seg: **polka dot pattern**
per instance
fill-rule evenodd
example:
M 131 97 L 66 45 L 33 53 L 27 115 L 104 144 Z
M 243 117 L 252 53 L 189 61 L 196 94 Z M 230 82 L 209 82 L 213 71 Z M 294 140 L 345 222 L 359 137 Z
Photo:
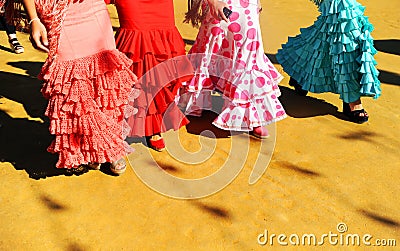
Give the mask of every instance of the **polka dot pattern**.
M 258 126 L 262 126 L 283 119 L 286 115 L 284 110 L 278 98 L 280 94 L 278 84 L 282 77 L 267 57 L 265 56 L 258 16 L 256 0 L 228 0 L 227 2 L 232 12 L 229 23 L 216 20 L 209 14 L 202 23 L 195 43 L 189 53 L 202 53 L 207 60 L 201 62 L 201 58 L 194 57 L 193 66 L 202 65 L 196 69 L 196 77 L 185 87 L 191 94 L 192 103 L 188 103 L 186 111 L 190 111 L 192 106 L 201 107 L 210 106 L 211 102 L 206 104 L 202 95 L 216 89 L 220 91 L 226 98 L 221 114 L 214 120 L 213 124 L 220 128 L 229 130 L 248 131 Z

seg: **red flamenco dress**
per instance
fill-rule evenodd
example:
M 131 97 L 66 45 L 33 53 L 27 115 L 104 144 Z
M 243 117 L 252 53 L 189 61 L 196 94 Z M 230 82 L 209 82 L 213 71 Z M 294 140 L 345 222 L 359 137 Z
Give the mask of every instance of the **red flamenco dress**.
M 138 108 L 138 112 L 127 120 L 131 130 L 128 136 L 139 136 L 139 137 L 156 135 L 171 129 L 177 130 L 189 122 L 177 106 L 174 100 L 182 83 L 191 79 L 193 75 L 193 69 L 186 56 L 183 40 L 175 25 L 173 4 L 173 0 L 138 0 L 134 1 L 116 0 L 115 5 L 117 9 L 120 25 L 115 37 L 117 49 L 126 54 L 133 62 L 132 71 L 138 78 L 138 82 L 134 87 L 140 90 L 140 95 L 135 101 L 134 107 Z

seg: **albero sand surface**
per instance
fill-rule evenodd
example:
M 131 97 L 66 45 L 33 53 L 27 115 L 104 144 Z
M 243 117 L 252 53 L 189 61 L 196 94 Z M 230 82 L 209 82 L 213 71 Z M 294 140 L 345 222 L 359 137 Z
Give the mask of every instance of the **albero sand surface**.
M 192 153 L 201 150 L 200 141 L 206 146 L 215 146 L 212 156 L 201 164 L 191 165 L 179 161 L 168 151 L 158 153 L 148 150 L 139 142 L 131 142 L 136 151 L 129 156 L 131 167 L 120 177 L 111 176 L 106 170 L 88 172 L 78 176 L 68 176 L 53 167 L 57 157 L 46 152 L 46 148 L 51 140 L 43 113 L 45 102 L 40 93 L 40 82 L 35 78 L 46 55 L 33 49 L 26 34 L 17 34 L 26 50 L 25 54 L 17 55 L 10 52 L 4 31 L 0 36 L 0 184 L 0 250 L 267 250 L 300 250 L 327 249 L 350 250 L 367 248 L 361 242 L 361 247 L 330 244 L 327 238 L 322 246 L 297 245 L 280 246 L 276 237 L 270 242 L 271 235 L 285 234 L 287 243 L 291 235 L 313 234 L 319 239 L 324 234 L 338 234 L 338 224 L 345 223 L 347 227 L 345 234 L 371 235 L 371 244 L 380 239 L 395 239 L 400 246 L 400 204 L 398 199 L 400 170 L 399 148 L 400 144 L 399 109 L 400 89 L 400 0 L 359 0 L 366 8 L 366 14 L 375 27 L 373 35 L 378 53 L 376 57 L 381 76 L 383 95 L 377 100 L 363 98 L 363 103 L 371 117 L 368 123 L 359 125 L 346 121 L 341 113 L 341 103 L 336 94 L 297 96 L 289 86 L 287 73 L 281 84 L 282 100 L 289 117 L 269 128 L 277 138 L 274 149 L 274 136 L 267 141 L 268 151 L 262 152 L 260 142 L 252 138 L 245 142 L 242 134 L 231 136 L 210 126 L 213 113 L 206 113 L 202 119 L 193 119 L 191 124 L 177 133 L 168 132 L 165 137 L 172 142 L 179 136 L 184 149 Z M 261 20 L 265 51 L 275 64 L 275 54 L 282 43 L 299 32 L 299 28 L 311 25 L 318 14 L 316 7 L 308 0 L 262 0 L 263 8 Z M 142 182 L 137 173 L 151 171 L 160 174 L 162 170 L 179 178 L 196 179 L 214 174 L 228 159 L 244 168 L 231 183 L 219 192 L 201 199 L 193 200 L 175 199 L 158 193 Z M 176 23 L 189 48 L 196 35 L 197 30 L 182 22 L 186 6 L 186 1 L 175 1 Z M 263 167 L 269 167 L 257 183 L 249 185 L 249 177 L 258 157 L 266 159 Z M 231 152 L 234 139 L 244 143 L 244 158 Z M 180 190 L 187 197 L 189 187 L 169 186 L 168 191 Z M 268 233 L 268 242 L 263 246 L 258 243 L 258 235 Z M 109 6 L 114 27 L 118 26 L 115 7 Z M 206 130 L 213 131 L 217 137 L 216 141 L 200 132 Z M 46 177 L 35 176 L 43 171 Z M 382 249 L 371 245 L 370 250 Z M 266 241 L 262 235 L 259 241 Z

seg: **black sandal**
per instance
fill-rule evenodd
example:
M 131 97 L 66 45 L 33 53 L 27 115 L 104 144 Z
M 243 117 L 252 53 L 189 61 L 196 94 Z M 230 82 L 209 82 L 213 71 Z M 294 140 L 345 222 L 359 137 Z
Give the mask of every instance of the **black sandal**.
M 79 176 L 80 175 L 84 174 L 84 173 L 88 172 L 88 169 L 83 165 L 78 165 L 80 166 L 65 169 L 66 175 L 70 176 L 75 175 Z
M 9 39 L 9 43 L 12 50 L 14 52 L 17 54 L 20 54 L 24 52 L 24 48 L 19 42 L 17 38 L 11 38 L 13 39 Z
M 369 118 L 368 113 L 363 109 L 359 110 L 355 110 L 351 111 L 350 104 L 348 103 L 343 102 L 343 112 L 350 120 L 350 121 L 361 124 L 367 122 Z M 362 117 L 361 114 L 364 114 Z
M 294 87 L 295 92 L 299 95 L 302 96 L 306 96 L 308 93 L 308 91 L 302 89 L 302 86 L 299 84 L 298 83 L 295 79 L 291 78 L 290 77 L 289 84 L 290 86 Z

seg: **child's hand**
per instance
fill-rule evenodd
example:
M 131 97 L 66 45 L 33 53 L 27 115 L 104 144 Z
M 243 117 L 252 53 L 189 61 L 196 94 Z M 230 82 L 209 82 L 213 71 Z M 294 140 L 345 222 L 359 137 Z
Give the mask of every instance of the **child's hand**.
M 210 8 L 210 12 L 211 14 L 215 19 L 220 21 L 223 20 L 227 22 L 229 22 L 229 21 L 225 16 L 223 10 L 224 7 L 227 7 L 228 9 L 228 5 L 224 2 L 219 0 L 208 0 L 208 3 Z
M 31 27 L 31 33 L 30 40 L 33 46 L 37 49 L 44 50 L 42 51 L 49 52 L 48 45 L 47 32 L 44 26 L 40 21 L 39 19 L 36 19 L 32 22 Z

